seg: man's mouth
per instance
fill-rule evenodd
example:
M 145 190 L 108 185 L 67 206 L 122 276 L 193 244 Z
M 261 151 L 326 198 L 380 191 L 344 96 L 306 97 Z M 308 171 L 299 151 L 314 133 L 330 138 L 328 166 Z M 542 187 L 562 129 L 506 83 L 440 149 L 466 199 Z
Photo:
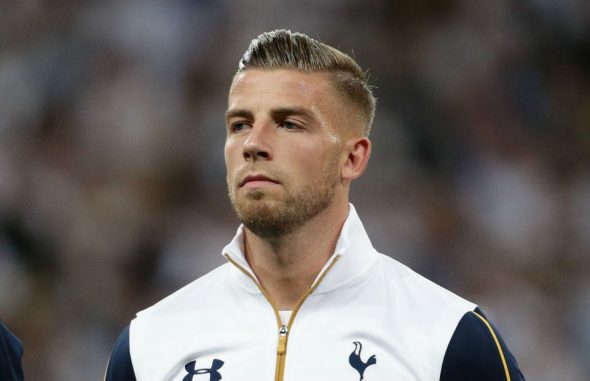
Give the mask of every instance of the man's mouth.
M 270 183 L 275 184 L 279 184 L 279 181 L 276 180 L 271 178 L 264 175 L 248 175 L 239 183 L 239 187 L 247 186 L 250 187 L 267 185 Z

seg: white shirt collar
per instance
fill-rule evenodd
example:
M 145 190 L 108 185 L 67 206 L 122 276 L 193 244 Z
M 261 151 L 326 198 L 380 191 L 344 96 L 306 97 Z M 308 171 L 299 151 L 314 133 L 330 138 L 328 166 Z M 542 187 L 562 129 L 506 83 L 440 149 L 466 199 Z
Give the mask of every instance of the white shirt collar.
M 349 212 L 341 231 L 334 252 L 316 279 L 317 280 L 337 256 L 339 260 L 325 277 L 314 293 L 323 293 L 354 283 L 363 277 L 377 258 L 377 252 L 373 247 L 361 221 L 353 205 L 349 203 Z M 222 254 L 229 257 L 256 278 L 245 257 L 244 244 L 244 225 L 241 224 L 238 229 L 236 234 L 230 243 L 224 247 Z M 242 274 L 248 283 L 255 287 L 252 281 Z

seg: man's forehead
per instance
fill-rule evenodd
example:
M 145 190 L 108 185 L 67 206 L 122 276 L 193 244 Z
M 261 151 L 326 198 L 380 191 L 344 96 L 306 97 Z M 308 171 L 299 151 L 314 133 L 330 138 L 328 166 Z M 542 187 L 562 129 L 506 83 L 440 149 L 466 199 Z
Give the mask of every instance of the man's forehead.
M 251 108 L 264 106 L 266 108 L 272 108 L 289 106 L 304 107 L 310 107 L 318 100 L 325 96 L 321 86 L 311 81 L 309 77 L 301 75 L 295 72 L 283 70 L 279 71 L 255 70 L 250 69 L 244 72 L 239 73 L 231 87 L 228 98 L 228 109 L 241 108 Z
M 249 69 L 239 72 L 235 75 L 230 88 L 230 97 L 234 90 L 238 89 L 262 87 L 268 86 L 275 87 L 288 85 L 292 91 L 314 92 L 330 90 L 331 86 L 328 74 L 323 72 L 313 72 L 309 73 L 293 69 L 286 69 L 281 68 L 277 69 Z
M 302 107 L 323 109 L 329 104 L 339 103 L 338 97 L 326 73 L 306 73 L 298 70 L 282 69 L 248 69 L 236 75 L 228 96 L 228 108 L 242 108 L 257 105 L 267 107 Z

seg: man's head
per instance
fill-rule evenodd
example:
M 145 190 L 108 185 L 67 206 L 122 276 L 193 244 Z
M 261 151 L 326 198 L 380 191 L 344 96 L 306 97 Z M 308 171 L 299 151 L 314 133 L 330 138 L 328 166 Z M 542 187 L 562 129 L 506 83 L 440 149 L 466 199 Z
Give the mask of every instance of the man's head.
M 348 56 L 305 36 L 283 31 L 264 34 L 253 42 L 241 61 L 230 90 L 226 115 L 227 135 L 225 154 L 229 195 L 238 216 L 248 229 L 264 239 L 279 238 L 296 230 L 324 211 L 329 214 L 335 210 L 347 211 L 349 183 L 363 173 L 370 154 L 370 142 L 366 136 L 368 123 L 374 110 L 374 102 L 361 70 Z M 369 106 L 363 111 L 362 102 L 357 99 L 362 92 L 368 97 Z M 346 88 L 354 88 L 354 94 L 347 93 Z
M 344 102 L 350 102 L 350 106 L 354 107 L 361 118 L 359 122 L 361 133 L 365 136 L 369 135 L 375 112 L 376 100 L 368 83 L 368 76 L 350 56 L 332 47 L 311 38 L 306 35 L 285 30 L 277 30 L 261 34 L 252 41 L 240 61 L 237 74 L 249 69 L 262 69 L 266 70 L 279 69 L 287 69 L 296 70 L 307 73 L 319 72 L 327 74 L 336 90 L 342 95 Z M 357 126 L 347 126 L 348 128 Z

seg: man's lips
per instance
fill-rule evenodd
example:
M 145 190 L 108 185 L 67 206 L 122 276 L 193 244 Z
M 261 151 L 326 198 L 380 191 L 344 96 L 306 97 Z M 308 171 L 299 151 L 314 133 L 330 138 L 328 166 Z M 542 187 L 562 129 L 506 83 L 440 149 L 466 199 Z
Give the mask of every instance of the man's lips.
M 249 184 L 250 185 L 262 185 L 265 183 L 270 183 L 279 184 L 279 182 L 278 181 L 263 175 L 248 175 L 250 176 L 246 176 L 239 184 L 239 188 Z

